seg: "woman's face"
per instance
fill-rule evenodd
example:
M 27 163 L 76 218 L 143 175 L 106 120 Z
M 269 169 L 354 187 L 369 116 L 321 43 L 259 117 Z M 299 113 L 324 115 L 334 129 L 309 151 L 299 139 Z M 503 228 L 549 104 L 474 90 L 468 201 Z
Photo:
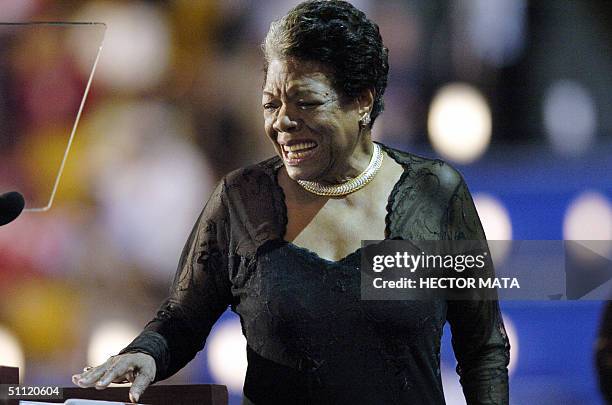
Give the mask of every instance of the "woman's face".
M 269 65 L 263 91 L 262 104 L 264 112 L 266 134 L 273 143 L 279 155 L 283 160 L 288 174 L 293 180 L 308 180 L 329 183 L 338 183 L 350 176 L 354 176 L 354 167 L 359 167 L 361 148 L 356 148 L 359 140 L 359 119 L 365 109 L 361 107 L 359 100 L 350 100 L 345 97 L 333 86 L 331 72 L 322 64 L 291 59 L 287 60 L 273 60 Z

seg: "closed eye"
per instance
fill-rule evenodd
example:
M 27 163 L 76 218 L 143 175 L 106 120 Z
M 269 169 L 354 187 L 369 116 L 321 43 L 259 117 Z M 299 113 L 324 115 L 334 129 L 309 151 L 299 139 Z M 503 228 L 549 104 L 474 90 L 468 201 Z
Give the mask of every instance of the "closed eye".
M 305 109 L 315 108 L 316 107 L 322 105 L 322 103 L 318 102 L 311 102 L 301 101 L 297 103 L 297 104 L 299 108 L 304 110 Z
M 263 106 L 264 110 L 271 111 L 272 111 L 278 108 L 274 103 L 265 103 Z

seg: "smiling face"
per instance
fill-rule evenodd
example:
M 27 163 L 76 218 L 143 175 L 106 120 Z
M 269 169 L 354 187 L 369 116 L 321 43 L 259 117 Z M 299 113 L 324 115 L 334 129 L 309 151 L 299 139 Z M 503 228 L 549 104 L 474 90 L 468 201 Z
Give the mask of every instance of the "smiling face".
M 360 173 L 368 165 L 369 157 L 367 153 L 369 139 L 360 138 L 359 118 L 370 108 L 363 99 L 347 99 L 333 85 L 331 72 L 321 64 L 292 59 L 286 60 L 275 59 L 269 63 L 262 98 L 266 132 L 284 163 L 288 174 L 293 180 L 309 180 L 329 184 L 337 184 Z

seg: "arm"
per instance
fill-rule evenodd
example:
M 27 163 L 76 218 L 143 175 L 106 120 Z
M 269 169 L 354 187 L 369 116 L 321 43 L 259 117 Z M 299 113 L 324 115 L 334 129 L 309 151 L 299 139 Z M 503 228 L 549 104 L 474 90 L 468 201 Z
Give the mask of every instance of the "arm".
M 507 405 L 509 401 L 507 366 L 509 362 L 509 351 L 510 347 L 497 300 L 463 300 L 461 301 L 448 301 L 447 319 L 451 325 L 453 347 L 458 362 L 457 369 L 468 405 Z M 444 239 L 453 240 L 486 240 L 485 235 L 472 199 L 464 180 L 461 178 L 452 195 L 446 215 L 446 234 Z M 489 271 L 493 275 L 493 269 L 491 264 Z
M 612 301 L 608 301 L 604 311 L 598 337 L 596 348 L 596 363 L 598 368 L 600 388 L 607 402 L 612 404 Z
M 163 302 L 154 319 L 147 324 L 143 332 L 119 354 L 139 352 L 149 354 L 155 359 L 156 373 L 154 382 L 166 379 L 174 374 L 188 363 L 203 347 L 206 339 L 213 325 L 231 302 L 230 284 L 227 275 L 227 254 L 226 209 L 223 199 L 224 182 L 221 182 L 211 196 L 193 229 L 183 250 L 177 271 L 172 284 L 169 297 Z

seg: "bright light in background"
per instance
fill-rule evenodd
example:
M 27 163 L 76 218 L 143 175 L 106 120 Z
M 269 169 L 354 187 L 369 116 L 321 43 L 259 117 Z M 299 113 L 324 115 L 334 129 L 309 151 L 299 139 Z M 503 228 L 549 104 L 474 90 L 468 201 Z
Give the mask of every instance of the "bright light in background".
M 465 22 L 471 47 L 480 58 L 491 65 L 497 67 L 502 67 L 512 64 L 520 57 L 525 45 L 526 13 L 527 5 L 525 0 L 474 0 L 464 3 L 468 14 Z
M 123 2 L 94 2 L 88 4 L 77 13 L 73 18 L 78 21 L 92 21 L 105 23 L 107 28 L 103 51 L 97 68 L 96 79 L 111 87 L 125 91 L 135 91 L 147 89 L 159 83 L 169 66 L 171 42 L 170 29 L 164 15 L 156 6 L 139 1 Z M 76 31 L 72 41 L 78 53 L 82 55 L 81 66 L 88 75 L 91 68 L 91 55 L 92 49 L 98 49 L 99 43 L 83 40 Z
M 465 405 L 466 401 L 463 393 L 461 384 L 460 384 L 458 375 L 456 373 L 455 368 L 447 364 L 443 363 L 441 365 L 441 377 L 443 385 L 443 389 L 445 400 L 445 405 Z
M 429 137 L 433 147 L 444 157 L 459 163 L 469 163 L 475 161 L 486 151 L 491 139 L 492 123 L 491 112 L 485 98 L 472 86 L 460 83 L 454 83 L 441 88 L 434 98 L 429 111 L 428 124 Z
M 503 203 L 495 197 L 486 193 L 475 193 L 473 197 L 475 205 L 483 226 L 487 239 L 494 240 L 512 240 L 512 226 L 509 214 Z
M 513 230 L 510 216 L 506 208 L 502 202 L 494 196 L 484 193 L 476 193 L 473 197 L 474 202 L 486 235 L 487 239 L 491 241 L 499 241 L 512 240 Z M 490 251 L 495 264 L 501 264 L 509 253 L 510 243 L 495 242 L 489 244 Z
M 93 141 L 89 154 L 91 179 L 101 209 L 100 228 L 107 232 L 120 248 L 121 252 L 159 280 L 167 283 L 168 270 L 175 267 L 186 239 L 213 187 L 212 173 L 203 155 L 188 140 L 189 128 L 185 128 L 180 113 L 167 104 L 154 102 L 113 102 L 99 107 L 90 121 Z
M 242 333 L 240 322 L 236 320 L 227 320 L 214 329 L 207 341 L 207 349 L 208 367 L 215 380 L 222 384 L 226 385 L 230 391 L 241 394 L 247 367 L 246 346 L 246 341 Z
M 115 355 L 124 348 L 141 332 L 126 322 L 116 320 L 114 321 L 108 321 L 100 323 L 94 330 L 91 335 L 87 354 L 87 361 L 89 366 L 97 366 L 103 363 L 110 357 Z
M 515 374 L 514 373 L 518 364 L 519 354 L 519 350 L 520 348 L 518 334 L 516 328 L 514 324 L 508 315 L 502 314 L 503 319 L 505 328 L 511 348 L 510 349 L 510 362 L 508 366 L 508 371 L 509 375 Z
M 9 330 L 1 326 L 0 327 L 0 365 L 15 367 L 19 367 L 19 374 L 20 382 L 23 381 L 25 366 L 25 357 L 20 344 L 16 336 Z
M 591 191 L 586 191 L 581 194 L 571 202 L 564 216 L 563 229 L 563 238 L 566 240 L 589 241 L 612 241 L 612 205 L 605 196 L 597 192 Z M 588 248 L 603 256 L 608 256 L 612 251 L 612 243 L 596 243 L 589 244 Z
M 556 82 L 547 89 L 544 100 L 543 111 L 546 134 L 554 149 L 559 153 L 566 156 L 578 156 L 587 151 L 592 145 L 595 139 L 597 124 L 597 116 L 595 102 L 588 90 L 578 83 L 566 80 Z

